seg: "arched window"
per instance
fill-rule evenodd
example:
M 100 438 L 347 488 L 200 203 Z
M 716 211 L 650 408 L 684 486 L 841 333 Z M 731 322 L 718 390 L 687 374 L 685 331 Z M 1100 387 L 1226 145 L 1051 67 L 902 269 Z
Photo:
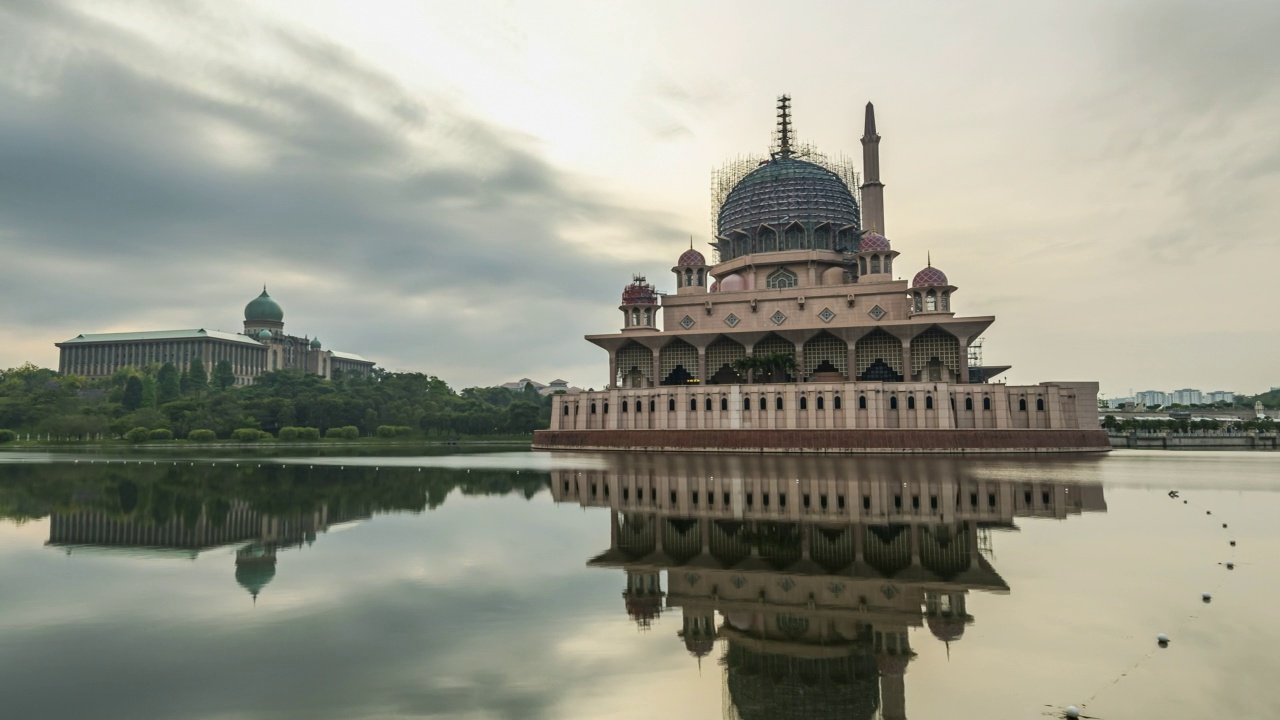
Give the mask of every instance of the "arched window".
M 590 414 L 596 414 L 597 412 L 597 404 L 593 401 L 590 406 Z
M 646 327 L 652 325 L 651 309 L 645 308 L 643 312 L 643 323 Z
M 781 395 L 778 395 L 775 400 L 776 410 L 783 410 L 783 399 Z
M 676 408 L 676 402 L 674 398 L 669 398 L 668 405 L 668 411 L 674 411 Z
M 867 401 L 865 395 L 860 395 L 858 401 L 858 409 L 863 410 L 867 410 Z
M 690 397 L 690 411 L 696 411 L 697 407 L 696 398 Z
M 885 256 L 883 259 L 883 273 L 888 274 L 892 274 L 892 260 L 891 256 Z
M 652 398 L 649 402 L 649 412 L 654 412 L 656 407 L 655 402 Z
M 603 403 L 602 413 L 604 414 L 608 414 L 609 410 L 609 404 L 607 401 Z
M 799 410 L 807 410 L 807 397 L 801 396 L 799 403 Z
M 926 295 L 925 300 L 925 307 L 926 311 L 931 312 L 936 311 L 936 294 L 934 290 L 929 290 Z
M 635 412 L 638 413 L 642 413 L 643 405 L 642 401 L 637 399 L 634 404 Z
M 1021 398 L 1019 401 L 1019 410 L 1024 412 L 1027 411 L 1027 403 L 1025 398 Z
M 942 311 L 950 311 L 949 302 L 949 292 L 945 291 L 941 295 L 941 307 Z
M 759 410 L 767 410 L 767 403 L 766 398 L 762 395 L 759 399 Z
M 1037 411 L 1044 411 L 1045 407 L 1044 405 L 1044 401 L 1041 397 L 1036 400 Z
M 966 397 L 965 402 L 965 411 L 971 411 L 974 409 L 972 397 Z
M 728 410 L 728 400 L 726 397 L 722 397 L 720 401 L 720 408 L 723 412 Z
M 686 287 L 693 285 L 693 270 L 690 268 L 686 268 L 684 272 L 684 283 Z
M 748 411 L 751 409 L 750 397 L 744 397 L 743 402 L 743 410 Z
M 889 406 L 889 410 L 898 410 L 898 400 L 897 396 L 891 396 Z
M 934 407 L 934 403 L 933 399 L 931 395 L 927 395 L 925 399 L 925 406 L 927 410 L 932 410 Z
M 712 405 L 712 398 L 709 396 L 705 398 L 704 408 L 705 406 L 705 411 L 711 411 L 713 406 Z
M 818 410 L 824 410 L 824 396 L 818 395 L 816 402 L 816 406 Z
M 628 412 L 628 401 L 624 400 L 623 399 L 621 408 L 621 412 L 626 413 Z
M 880 257 L 877 253 L 877 255 L 872 255 L 870 259 L 870 274 L 880 274 Z
M 917 292 L 913 293 L 914 299 L 914 310 L 917 312 L 923 312 L 923 301 L 921 293 Z
M 907 409 L 912 410 L 916 409 L 916 404 L 914 395 L 907 396 Z
M 705 286 L 705 271 L 702 269 L 697 269 L 697 286 Z
M 638 308 L 632 308 L 631 313 L 631 325 L 635 326 L 639 325 L 639 320 L 640 316 Z
M 783 289 L 796 287 L 798 283 L 798 278 L 795 273 L 785 268 L 780 268 L 767 276 L 766 281 L 766 287 L 772 289 Z
M 566 403 L 563 407 L 563 415 L 568 417 L 569 413 L 569 407 Z
M 868 270 L 867 261 L 865 257 L 859 259 L 859 272 L 862 276 L 868 274 Z
M 990 397 L 983 397 L 983 410 L 990 410 L 991 408 Z

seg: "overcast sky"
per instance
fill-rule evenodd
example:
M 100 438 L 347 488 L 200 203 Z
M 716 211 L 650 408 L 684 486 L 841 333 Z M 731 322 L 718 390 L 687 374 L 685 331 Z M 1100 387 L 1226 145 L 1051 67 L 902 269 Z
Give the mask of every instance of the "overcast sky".
M 389 369 L 434 373 L 458 387 L 529 377 L 599 387 L 607 381 L 607 357 L 580 336 L 617 330 L 619 290 L 637 272 L 672 290 L 669 269 L 691 235 L 704 251 L 711 238 L 709 171 L 735 155 L 767 150 L 777 94 L 791 93 L 797 133 L 829 154 L 860 157 L 862 105 L 876 102 L 886 196 L 886 227 L 906 276 L 931 257 L 959 287 L 958 313 L 997 316 L 986 343 L 986 362 L 1013 365 L 1010 382 L 1097 378 L 1106 394 L 1187 387 L 1255 392 L 1280 384 L 1276 228 L 1280 226 L 1280 2 L 1097 1 L 1093 2 L 500 2 L 68 2 L 5 0 L 0 9 L 0 364 L 57 363 L 55 343 L 83 332 L 189 328 L 240 330 L 243 306 L 266 284 L 285 310 L 287 331 L 320 337 L 329 348 L 361 353 Z

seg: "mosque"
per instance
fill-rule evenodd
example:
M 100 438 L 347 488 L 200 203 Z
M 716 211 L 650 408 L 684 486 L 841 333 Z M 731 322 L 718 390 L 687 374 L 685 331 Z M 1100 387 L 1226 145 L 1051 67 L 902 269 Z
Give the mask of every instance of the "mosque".
M 549 449 L 732 450 L 822 452 L 1106 451 L 1111 447 L 1097 420 L 1097 382 L 1057 381 L 1022 387 L 992 382 L 1010 368 L 980 364 L 981 337 L 995 317 L 958 315 L 957 285 L 929 258 L 908 282 L 895 274 L 899 253 L 887 236 L 874 107 L 866 104 L 861 178 L 846 161 L 831 161 L 810 147 L 794 142 L 788 96 L 779 99 L 775 144 L 767 157 L 732 164 L 715 175 L 718 210 L 712 262 L 691 246 L 672 266 L 675 293 L 665 294 L 639 275 L 621 292 L 621 331 L 585 338 L 608 353 L 608 382 L 603 390 L 554 397 L 550 429 L 535 433 L 534 447 Z
M 621 572 L 623 604 L 628 617 L 642 629 L 653 630 L 678 611 L 671 631 L 700 667 L 723 667 L 723 717 L 733 720 L 804 718 L 853 718 L 907 720 L 907 673 L 921 638 L 945 644 L 948 655 L 976 618 L 966 610 L 971 593 L 1008 594 L 1011 588 L 991 564 L 992 530 L 1015 529 L 1017 517 L 1066 518 L 1083 513 L 1107 511 L 1102 486 L 1072 482 L 996 480 L 971 476 L 933 457 L 861 462 L 854 476 L 833 457 L 708 456 L 691 466 L 684 455 L 620 455 L 603 469 L 560 469 L 551 474 L 555 501 L 609 509 L 609 547 L 586 564 Z
M 330 379 L 339 374 L 364 376 L 371 372 L 375 363 L 355 354 L 324 349 L 319 338 L 301 337 L 284 333 L 284 310 L 267 292 L 264 285 L 263 292 L 245 306 L 242 334 L 203 329 L 84 334 L 55 345 L 60 349 L 59 373 L 85 376 L 90 379 L 108 377 L 123 367 L 140 367 L 150 364 L 174 363 L 180 371 L 186 371 L 192 359 L 201 358 L 207 372 L 211 372 L 218 362 L 225 360 L 231 364 L 237 385 L 250 385 L 259 374 L 282 369 L 295 369 Z

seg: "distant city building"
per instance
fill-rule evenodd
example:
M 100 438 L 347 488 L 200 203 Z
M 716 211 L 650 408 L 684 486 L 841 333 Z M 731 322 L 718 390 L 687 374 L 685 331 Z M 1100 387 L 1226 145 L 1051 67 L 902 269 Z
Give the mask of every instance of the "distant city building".
M 1186 388 L 1186 389 L 1177 390 L 1170 393 L 1170 404 L 1192 405 L 1202 403 L 1202 391 L 1195 389 Z
M 203 329 L 84 334 L 55 345 L 60 349 L 59 372 L 94 378 L 108 377 L 124 367 L 142 367 L 149 364 L 173 363 L 181 371 L 186 371 L 193 359 L 200 357 L 208 373 L 223 359 L 230 363 L 238 385 L 249 385 L 259 374 L 282 369 L 296 369 L 330 379 L 336 374 L 367 375 L 376 363 L 355 354 L 323 349 L 320 339 L 284 334 L 283 309 L 268 294 L 264 286 L 263 292 L 245 307 L 244 333 L 233 333 Z
M 1136 393 L 1134 397 L 1134 402 L 1140 404 L 1148 406 L 1163 405 L 1169 404 L 1169 395 L 1161 391 L 1150 390 Z
M 500 386 L 506 389 L 519 392 L 523 391 L 528 387 L 533 387 L 541 396 L 550 395 L 559 392 L 574 394 L 581 392 L 581 388 L 574 386 L 569 386 L 568 382 L 562 379 L 553 380 L 548 384 L 544 384 L 525 377 L 517 381 L 505 383 Z
M 1213 392 L 1207 393 L 1206 402 L 1213 403 L 1233 403 L 1235 395 L 1233 391 L 1211 391 Z

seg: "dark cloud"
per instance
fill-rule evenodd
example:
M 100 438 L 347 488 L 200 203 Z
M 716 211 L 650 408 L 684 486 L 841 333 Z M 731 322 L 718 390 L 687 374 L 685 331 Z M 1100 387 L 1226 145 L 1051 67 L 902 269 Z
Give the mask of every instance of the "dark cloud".
M 29 63 L 0 80 L 0 240 L 6 255 L 18 259 L 0 269 L 0 303 L 24 306 L 22 320 L 58 339 L 124 321 L 161 307 L 191 318 L 180 325 L 235 328 L 239 309 L 261 281 L 273 285 L 296 331 L 327 336 L 339 349 L 356 350 L 390 365 L 433 371 L 466 368 L 471 382 L 528 374 L 538 347 L 576 340 L 592 323 L 577 328 L 581 315 L 556 322 L 537 316 L 530 300 L 597 303 L 615 293 L 630 268 L 567 241 L 572 228 L 621 227 L 641 243 L 682 235 L 661 218 L 621 208 L 602 193 L 547 164 L 532 140 L 459 113 L 442 99 L 414 94 L 336 45 L 278 28 L 261 29 L 254 41 L 267 43 L 302 70 L 271 72 L 231 63 L 237 44 L 217 25 L 205 32 L 228 46 L 229 60 L 186 75 L 184 63 L 145 41 L 55 5 L 28 3 L 1 10 L 0 44 Z M 514 346 L 535 350 L 516 359 L 502 349 Z M 315 307 L 328 312 L 295 313 L 290 310 Z M 508 320 L 486 325 L 485 315 Z M 72 36 L 74 48 L 58 46 Z

